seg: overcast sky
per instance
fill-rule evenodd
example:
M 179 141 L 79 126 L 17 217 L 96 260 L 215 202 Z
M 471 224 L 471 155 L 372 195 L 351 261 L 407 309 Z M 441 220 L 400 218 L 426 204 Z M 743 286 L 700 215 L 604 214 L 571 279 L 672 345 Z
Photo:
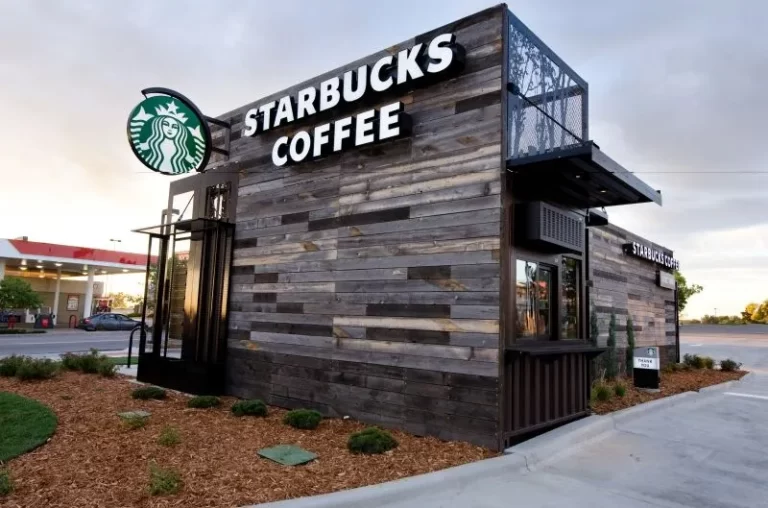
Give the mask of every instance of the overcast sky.
M 158 223 L 170 179 L 146 170 L 133 156 L 125 135 L 126 115 L 140 99 L 140 88 L 163 85 L 184 92 L 208 115 L 216 115 L 493 4 L 481 0 L 295 1 L 137 1 L 129 2 L 0 0 L 0 238 L 27 235 L 34 240 L 111 248 L 109 238 L 120 238 L 124 249 L 142 251 L 146 240 L 129 230 Z M 706 1 L 649 0 L 644 2 L 545 0 L 521 0 L 511 5 L 514 12 L 590 84 L 590 134 L 605 152 L 663 193 L 664 206 L 641 205 L 609 210 L 611 221 L 674 250 L 687 279 L 704 285 L 706 291 L 691 301 L 687 315 L 737 313 L 748 301 L 768 299 L 768 103 L 765 92 L 768 81 L 768 3 L 762 0 Z

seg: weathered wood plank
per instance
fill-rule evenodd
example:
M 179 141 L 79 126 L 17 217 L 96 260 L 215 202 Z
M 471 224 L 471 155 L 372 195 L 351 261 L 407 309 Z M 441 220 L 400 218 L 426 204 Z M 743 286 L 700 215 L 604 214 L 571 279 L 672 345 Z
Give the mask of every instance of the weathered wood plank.
M 387 268 L 385 269 L 355 270 L 343 270 L 312 272 L 304 272 L 279 274 L 278 279 L 279 282 L 313 282 L 336 281 L 380 280 L 404 280 L 407 276 L 407 269 L 403 268 Z
M 376 291 L 397 292 L 418 292 L 441 291 L 457 292 L 488 291 L 499 291 L 500 278 L 488 278 L 486 279 L 447 279 L 425 280 L 403 280 L 369 281 L 360 282 L 356 281 L 338 282 L 335 289 L 338 293 L 368 293 Z
M 498 251 L 475 251 L 471 252 L 455 252 L 443 254 L 400 256 L 394 256 L 386 258 L 352 259 L 318 261 L 305 259 L 310 254 L 305 254 L 302 260 L 285 259 L 290 256 L 283 256 L 275 262 L 271 260 L 261 263 L 252 263 L 255 273 L 283 273 L 317 271 L 331 271 L 343 268 L 351 270 L 442 265 L 469 265 L 494 263 L 498 262 Z M 233 266 L 242 265 L 248 265 L 247 261 L 233 262 Z M 323 255 L 331 251 L 324 251 L 313 255 Z
M 489 237 L 499 233 L 500 222 L 488 222 L 465 225 L 459 224 L 431 229 L 421 229 L 410 231 L 405 229 L 395 232 L 372 235 L 361 235 L 338 239 L 338 248 L 342 249 L 397 244 L 407 242 L 422 242 Z
M 374 327 L 396 329 L 412 329 L 456 332 L 499 333 L 498 320 L 466 320 L 431 318 L 374 317 L 370 316 L 361 317 L 345 317 L 337 316 L 333 322 L 334 326 L 345 326 Z

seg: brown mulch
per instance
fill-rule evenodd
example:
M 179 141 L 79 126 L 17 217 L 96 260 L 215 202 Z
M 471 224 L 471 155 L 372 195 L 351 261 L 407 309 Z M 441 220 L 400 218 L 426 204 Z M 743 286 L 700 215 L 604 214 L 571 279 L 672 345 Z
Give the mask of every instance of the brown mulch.
M 495 452 L 462 442 L 449 442 L 392 431 L 400 446 L 384 455 L 366 456 L 353 455 L 345 448 L 349 434 L 366 427 L 353 420 L 327 419 L 314 431 L 296 430 L 282 423 L 283 410 L 272 408 L 267 418 L 245 417 L 236 419 L 228 410 L 234 399 L 225 397 L 220 409 L 196 410 L 186 408 L 186 397 L 171 392 L 166 401 L 136 401 L 129 396 L 136 385 L 121 377 L 108 379 L 96 376 L 67 372 L 50 381 L 22 383 L 14 379 L 0 378 L 0 391 L 10 391 L 42 401 L 53 409 L 59 418 L 59 426 L 48 444 L 8 462 L 16 489 L 9 497 L 0 498 L 0 507 L 214 507 L 237 506 L 325 493 L 373 484 L 450 467 L 494 456 Z M 185 485 L 178 495 L 151 497 L 147 494 L 149 464 L 153 461 L 163 467 L 173 467 L 181 473 Z M 305 466 L 285 467 L 257 456 L 257 450 L 278 444 L 295 444 L 316 453 L 319 459 Z M 128 431 L 115 413 L 138 409 L 153 413 L 146 428 Z M 157 444 L 157 438 L 165 424 L 175 426 L 181 434 L 181 443 L 170 448 Z
M 618 397 L 613 392 L 610 401 L 592 401 L 591 406 L 594 413 L 604 414 L 634 406 L 642 403 L 688 391 L 697 391 L 701 388 L 733 380 L 737 380 L 746 375 L 746 371 L 729 372 L 714 370 L 701 369 L 697 370 L 670 372 L 661 374 L 660 392 L 652 393 L 633 388 L 631 380 L 622 380 L 627 389 L 624 397 Z M 610 383 L 612 391 L 615 383 Z

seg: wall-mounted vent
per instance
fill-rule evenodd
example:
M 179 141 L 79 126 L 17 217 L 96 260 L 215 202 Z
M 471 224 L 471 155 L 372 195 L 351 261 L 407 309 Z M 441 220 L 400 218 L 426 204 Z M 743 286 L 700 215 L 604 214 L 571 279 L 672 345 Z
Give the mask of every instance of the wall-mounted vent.
M 525 241 L 534 242 L 552 251 L 565 251 L 582 252 L 584 244 L 584 218 L 577 214 L 568 212 L 543 202 L 533 202 L 524 205 Z

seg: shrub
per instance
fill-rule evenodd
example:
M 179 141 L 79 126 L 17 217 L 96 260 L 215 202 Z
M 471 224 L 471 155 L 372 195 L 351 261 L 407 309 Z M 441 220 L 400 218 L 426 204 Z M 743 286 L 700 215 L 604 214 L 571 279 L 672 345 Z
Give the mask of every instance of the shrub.
M 604 383 L 599 383 L 595 388 L 595 399 L 599 401 L 608 401 L 611 397 L 611 391 L 610 386 Z
M 245 400 L 237 401 L 232 405 L 231 410 L 234 415 L 239 417 L 248 415 L 255 416 L 267 416 L 268 411 L 266 405 L 263 401 L 256 399 L 252 400 Z
M 722 371 L 732 372 L 740 370 L 742 364 L 731 359 L 725 359 L 720 362 L 720 367 Z
M 166 395 L 166 391 L 160 387 L 152 386 L 146 386 L 137 388 L 132 392 L 131 396 L 135 399 L 146 400 L 155 399 L 159 400 L 161 399 L 165 399 Z
M 188 408 L 197 408 L 201 409 L 210 408 L 218 406 L 221 402 L 219 398 L 215 396 L 205 395 L 197 396 L 190 398 L 187 404 Z
M 16 376 L 20 381 L 39 380 L 50 379 L 58 373 L 59 367 L 59 363 L 49 359 L 32 359 L 28 358 L 20 364 L 16 372 Z
M 397 441 L 393 438 L 389 432 L 375 427 L 369 427 L 360 432 L 354 433 L 350 436 L 347 444 L 348 448 L 352 453 L 359 454 L 379 454 L 398 447 Z
M 169 447 L 179 444 L 181 440 L 180 435 L 178 431 L 175 427 L 169 426 L 165 426 L 162 430 L 158 438 L 158 444 Z
M 104 362 L 99 365 L 98 373 L 100 376 L 110 378 L 115 377 L 118 371 L 119 367 L 111 362 L 107 361 L 109 362 Z
M 709 357 L 705 357 L 693 354 L 685 354 L 683 358 L 683 363 L 690 368 L 699 369 L 708 368 L 709 361 L 712 361 L 712 366 L 714 366 L 714 361 Z
M 154 464 L 150 464 L 150 471 L 149 494 L 153 496 L 156 495 L 164 495 L 175 494 L 182 488 L 183 484 L 180 473 L 170 468 L 162 468 Z
M 711 357 L 706 356 L 701 358 L 704 366 L 704 368 L 709 369 L 709 370 L 714 369 L 715 364 L 715 360 Z
M 98 350 L 92 348 L 89 352 L 85 354 L 65 353 L 62 357 L 61 363 L 63 367 L 68 370 L 77 371 L 90 374 L 98 374 L 104 377 L 113 377 L 117 374 L 117 369 L 111 359 L 105 355 L 100 354 Z
M 132 415 L 130 416 L 125 416 L 121 417 L 122 420 L 125 426 L 130 429 L 133 430 L 145 427 L 149 420 L 149 417 L 136 415 Z
M 627 338 L 626 361 L 626 372 L 628 376 L 631 376 L 633 371 L 633 361 L 634 355 L 635 341 L 633 323 L 631 317 L 628 317 L 626 327 L 627 325 Z
M 17 355 L 14 355 L 1 359 L 0 360 L 0 376 L 9 377 L 15 376 L 19 368 L 26 360 L 30 359 L 29 357 Z
M 618 364 L 616 350 L 616 318 L 615 313 L 612 312 L 610 317 L 608 338 L 607 343 L 608 350 L 605 354 L 605 367 L 606 371 L 605 374 L 607 379 L 615 379 L 618 374 Z
M 283 419 L 283 423 L 284 423 L 298 429 L 316 429 L 322 419 L 322 415 L 318 411 L 306 409 L 297 409 L 287 412 Z
M 662 368 L 662 372 L 667 374 L 675 372 L 677 370 L 676 365 L 677 364 L 669 363 Z
M 623 383 L 619 383 L 614 386 L 614 392 L 617 397 L 624 397 L 626 393 L 626 387 Z
M 7 469 L 0 469 L 0 497 L 5 496 L 9 494 L 13 491 L 13 485 L 10 473 Z

